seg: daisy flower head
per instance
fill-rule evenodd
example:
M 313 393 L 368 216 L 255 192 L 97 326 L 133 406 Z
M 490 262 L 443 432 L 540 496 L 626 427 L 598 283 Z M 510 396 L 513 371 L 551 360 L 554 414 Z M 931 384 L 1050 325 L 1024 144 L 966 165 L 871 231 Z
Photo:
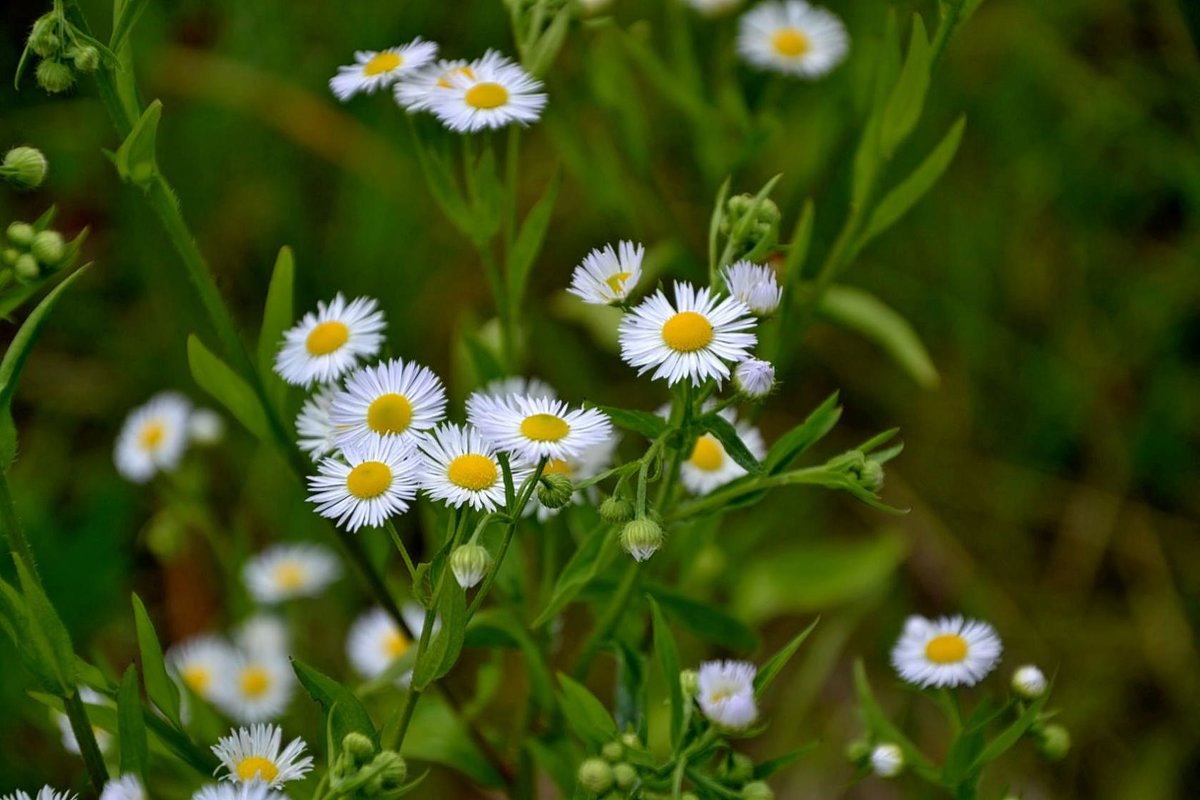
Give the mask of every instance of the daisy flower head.
M 680 465 L 680 480 L 688 491 L 698 495 L 706 494 L 745 475 L 747 471 L 731 457 L 718 439 L 710 433 L 704 433 L 698 437 L 687 460 Z M 718 413 L 733 425 L 739 437 L 754 457 L 761 461 L 767 453 L 761 433 L 753 426 L 738 419 L 732 408 L 727 408 Z
M 268 784 L 261 781 L 254 781 L 247 783 L 228 783 L 212 784 L 202 787 L 192 795 L 192 800 L 288 800 L 284 794 L 273 789 Z
M 345 390 L 335 395 L 330 413 L 331 420 L 336 430 L 336 440 L 339 447 L 359 447 L 393 438 L 410 439 L 416 434 L 433 427 L 445 417 L 446 395 L 441 379 L 427 367 L 400 359 L 392 360 L 357 370 L 346 379 Z
M 347 636 L 347 656 L 354 669 L 367 680 L 378 678 L 397 660 L 404 656 L 414 644 L 408 634 L 381 608 L 375 608 L 360 616 L 352 625 Z M 411 671 L 398 678 L 397 683 L 406 687 L 411 679 Z M 424 615 L 419 623 L 411 628 L 415 633 L 419 632 Z M 412 626 L 412 622 L 406 618 L 406 625 Z
M 282 729 L 276 725 L 257 724 L 249 727 L 242 727 L 219 739 L 217 744 L 211 748 L 225 770 L 224 779 L 238 783 L 263 782 L 275 789 L 287 782 L 302 779 L 312 768 L 313 757 L 304 755 L 306 744 L 301 738 L 295 738 L 286 747 L 282 747 Z
M 957 616 L 929 619 L 913 615 L 906 622 L 904 631 L 894 648 L 891 657 L 893 666 L 902 679 L 922 688 L 941 687 L 972 686 L 993 670 L 1000 658 L 1003 644 L 990 624 Z
M 118 473 L 127 480 L 143 484 L 160 471 L 168 472 L 174 470 L 182 459 L 190 439 L 189 421 L 192 413 L 191 403 L 182 395 L 172 392 L 163 392 L 154 396 L 146 403 L 130 412 L 123 425 L 115 444 L 114 459 Z
M 607 305 L 624 302 L 636 287 L 641 275 L 641 267 L 645 252 L 644 246 L 627 241 L 620 241 L 615 250 L 611 244 L 591 251 L 574 271 L 569 292 L 589 304 Z
M 733 383 L 736 390 L 747 399 L 754 400 L 762 400 L 774 390 L 776 370 L 771 362 L 755 358 L 750 358 L 739 363 L 735 368 L 733 374 Z
M 198 445 L 209 446 L 219 443 L 223 437 L 225 429 L 224 421 L 218 413 L 209 408 L 196 408 L 191 414 L 188 421 L 188 432 L 190 440 Z
M 422 455 L 421 488 L 430 497 L 458 509 L 465 504 L 476 510 L 493 511 L 504 506 L 506 498 L 503 474 L 494 449 L 473 427 L 447 423 L 438 427 L 418 444 Z M 527 477 L 530 470 L 526 467 L 513 468 L 513 483 L 518 486 Z
M 105 785 L 100 795 L 100 800 L 146 800 L 146 792 L 140 780 L 136 774 L 125 774 L 118 778 L 109 780 Z
M 783 0 L 761 4 L 741 16 L 736 48 L 744 60 L 756 67 L 800 78 L 815 79 L 829 72 L 844 59 L 849 47 L 849 36 L 840 18 L 826 9 L 812 6 L 802 0 Z
M 1023 665 L 1014 671 L 1011 682 L 1011 686 L 1016 693 L 1027 700 L 1036 700 L 1046 693 L 1047 686 L 1047 680 L 1043 672 L 1036 665 Z
M 775 272 L 768 266 L 755 264 L 743 259 L 727 267 L 722 272 L 722 276 L 731 295 L 741 301 L 755 316 L 768 316 L 777 309 L 782 299 L 782 290 L 778 284 Z
M 233 648 L 221 638 L 210 634 L 203 634 L 184 641 L 170 648 L 166 655 L 166 662 L 175 676 L 190 690 L 201 698 L 212 701 L 221 687 L 231 680 L 236 654 Z
M 623 359 L 642 374 L 653 369 L 652 379 L 666 379 L 671 386 L 686 378 L 699 385 L 711 377 L 720 382 L 731 374 L 728 363 L 744 360 L 757 340 L 752 330 L 756 323 L 745 304 L 733 297 L 714 298 L 709 288 L 696 289 L 687 282 L 676 282 L 674 286 L 675 304 L 670 303 L 661 290 L 644 300 L 621 319 L 619 338 Z
M 316 461 L 337 450 L 336 437 L 337 432 L 330 415 L 334 399 L 341 389 L 335 384 L 329 384 L 321 387 L 311 396 L 305 400 L 297 417 L 295 423 L 299 447 Z
M 404 513 L 417 495 L 419 471 L 418 457 L 412 444 L 393 437 L 375 442 L 364 447 L 345 448 L 342 458 L 328 457 L 319 464 L 318 474 L 308 478 L 310 493 L 308 500 L 317 506 L 317 512 L 353 532 L 364 526 L 377 527 L 393 516 Z
M 272 613 L 258 612 L 243 621 L 238 627 L 235 633 L 236 644 L 243 651 L 257 655 L 286 658 L 290 653 L 290 633 L 282 618 Z
M 475 77 L 469 61 L 462 59 L 451 60 L 441 59 L 403 75 L 395 85 L 394 92 L 397 103 L 410 112 L 428 111 L 432 108 L 434 94 L 438 88 L 447 89 L 451 88 L 450 79 L 453 75 L 462 74 L 469 80 Z
M 214 702 L 232 719 L 245 724 L 269 721 L 277 718 L 284 713 L 293 695 L 296 681 L 291 665 L 286 656 L 275 653 L 239 652 L 236 656 L 227 682 L 214 693 Z
M 757 671 L 755 666 L 747 662 L 727 660 L 704 662 L 698 673 L 697 701 L 704 715 L 717 726 L 733 730 L 745 729 L 753 724 L 758 716 L 754 687 L 754 681 Z
M 243 569 L 243 577 L 248 590 L 257 602 L 265 604 L 274 604 L 294 598 L 315 596 L 321 592 L 341 575 L 340 563 L 333 553 L 323 546 L 307 543 L 273 545 L 249 559 Z
M 468 419 L 484 438 L 500 449 L 512 453 L 521 460 L 533 463 L 543 458 L 565 460 L 578 457 L 588 448 L 612 437 L 613 429 L 608 417 L 595 409 L 572 409 L 565 402 L 514 394 L 505 400 L 488 397 L 476 397 L 468 406 Z
M 872 750 L 869 758 L 872 769 L 878 776 L 885 778 L 896 777 L 902 770 L 905 764 L 903 751 L 898 745 L 891 743 L 883 743 L 878 745 Z
M 275 360 L 275 371 L 289 384 L 306 387 L 316 383 L 330 383 L 354 367 L 360 359 L 376 356 L 383 342 L 384 316 L 374 299 L 366 297 L 357 298 L 349 302 L 339 293 L 328 303 L 318 302 L 317 310 L 306 314 L 296 325 L 284 333 L 284 339 Z
M 338 72 L 329 82 L 331 91 L 344 102 L 359 93 L 373 93 L 381 88 L 389 86 L 405 75 L 421 69 L 436 57 L 438 48 L 437 44 L 425 41 L 418 37 L 408 44 L 379 51 L 359 51 L 355 53 L 355 64 L 339 67 Z
M 502 128 L 514 123 L 527 125 L 538 120 L 548 98 L 542 91 L 542 83 L 531 76 L 517 63 L 495 51 L 489 50 L 483 57 L 472 62 L 466 67 L 447 73 L 442 77 L 447 86 L 436 85 L 429 100 L 430 111 L 448 128 L 459 133 L 472 133 L 480 130 Z
M 0 800 L 78 800 L 78 796 L 72 793 L 65 791 L 59 791 L 47 785 L 38 791 L 34 799 L 26 792 L 22 790 L 18 790 L 13 793 L 0 796 Z

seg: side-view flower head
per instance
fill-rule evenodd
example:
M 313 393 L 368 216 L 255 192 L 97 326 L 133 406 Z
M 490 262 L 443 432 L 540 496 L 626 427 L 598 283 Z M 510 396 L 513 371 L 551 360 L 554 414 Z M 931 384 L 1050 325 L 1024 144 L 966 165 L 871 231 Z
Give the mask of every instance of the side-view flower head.
M 437 56 L 438 46 L 434 43 L 425 41 L 418 37 L 408 44 L 379 51 L 356 51 L 354 64 L 339 67 L 338 72 L 329 82 L 331 91 L 341 100 L 345 101 L 360 93 L 373 93 L 382 88 L 390 86 L 404 75 L 420 70 Z

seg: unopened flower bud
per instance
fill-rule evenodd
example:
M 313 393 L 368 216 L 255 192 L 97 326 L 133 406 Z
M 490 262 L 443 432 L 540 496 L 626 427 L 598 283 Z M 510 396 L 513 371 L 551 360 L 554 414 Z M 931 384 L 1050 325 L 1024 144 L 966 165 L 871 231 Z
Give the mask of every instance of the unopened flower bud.
M 369 737 L 359 732 L 350 732 L 342 739 L 342 750 L 346 757 L 356 765 L 363 765 L 370 761 L 375 753 L 375 746 Z
M 647 518 L 639 518 L 626 523 L 620 535 L 620 542 L 622 546 L 636 561 L 643 562 L 650 558 L 663 545 L 664 537 L 662 529 L 654 520 Z
M 681 689 L 684 696 L 688 698 L 695 697 L 699 690 L 699 680 L 698 671 L 688 669 L 681 671 L 679 677 Z
M 20 222 L 14 222 L 9 225 L 7 229 L 7 237 L 13 244 L 27 249 L 32 243 L 33 239 L 36 234 L 36 230 L 31 224 Z
M 538 500 L 545 507 L 551 509 L 558 509 L 570 504 L 574 492 L 574 485 L 569 477 L 560 473 L 542 474 L 538 487 Z
M 870 755 L 870 762 L 873 771 L 881 777 L 888 778 L 895 777 L 903 770 L 905 763 L 904 754 L 899 746 L 891 743 L 886 743 L 875 746 Z
M 776 203 L 770 197 L 762 199 L 749 225 L 751 238 L 757 239 L 777 229 L 781 218 L 781 213 Z M 755 196 L 748 194 L 741 194 L 730 197 L 726 202 L 726 211 L 721 220 L 721 232 L 727 236 L 734 232 L 735 228 L 751 211 L 755 203 Z
M 456 548 L 450 557 L 450 567 L 459 585 L 464 589 L 468 589 L 474 586 L 484 579 L 492 568 L 493 560 L 491 555 L 487 549 L 481 545 L 469 543 Z
M 628 732 L 621 736 L 621 742 L 628 748 L 637 750 L 642 748 L 642 743 L 636 733 Z
M 623 790 L 627 790 L 633 787 L 637 780 L 638 776 L 636 768 L 632 765 L 628 763 L 618 763 L 613 768 L 613 774 L 617 787 Z
M 18 258 L 13 268 L 15 276 L 19 282 L 26 283 L 36 280 L 41 275 L 41 270 L 37 260 L 31 253 L 23 253 Z
M 393 751 L 381 751 L 366 768 L 376 773 L 363 789 L 365 797 L 381 797 L 390 796 L 403 785 L 408 773 L 406 761 L 400 754 Z
M 23 189 L 31 189 L 39 187 L 45 180 L 48 170 L 48 161 L 42 152 L 34 147 L 20 146 L 11 149 L 7 152 L 0 167 L 0 174 L 16 187 Z
M 620 761 L 624 754 L 624 747 L 620 742 L 612 741 L 604 744 L 601 750 L 601 755 L 608 761 L 614 763 Z
M 748 781 L 753 777 L 754 765 L 753 761 L 746 755 L 739 753 L 733 753 L 731 760 L 732 762 L 728 770 L 727 775 L 728 779 L 737 783 L 744 783 Z
M 71 50 L 71 57 L 76 68 L 82 72 L 94 72 L 99 68 L 100 62 L 100 53 L 95 47 L 88 45 Z
M 193 442 L 202 445 L 212 445 L 220 442 L 224 434 L 225 426 L 223 419 L 217 412 L 206 408 L 200 408 L 193 411 L 188 420 L 188 428 L 189 436 Z
M 604 521 L 613 524 L 622 524 L 633 518 L 635 509 L 631 501 L 623 497 L 619 497 L 614 495 L 604 500 L 599 509 L 599 514 Z
M 870 757 L 872 750 L 870 743 L 866 740 L 862 739 L 856 739 L 847 744 L 844 753 L 848 761 L 855 764 L 862 764 Z
M 580 784 L 586 791 L 598 795 L 605 793 L 613 786 L 614 780 L 613 770 L 607 762 L 599 758 L 589 758 L 580 765 L 577 776 Z
M 53 13 L 47 13 L 35 22 L 28 40 L 28 45 L 33 52 L 44 58 L 52 56 L 57 53 L 60 47 L 60 41 L 56 31 L 57 21 Z
M 74 71 L 64 63 L 49 59 L 39 62 L 35 75 L 38 84 L 47 92 L 53 94 L 64 92 L 74 84 Z
M 748 399 L 753 400 L 760 400 L 766 397 L 772 391 L 775 381 L 775 367 L 768 361 L 754 358 L 750 358 L 739 363 L 736 367 L 733 374 L 733 385 L 738 392 Z
M 1047 683 L 1045 676 L 1036 665 L 1024 665 L 1014 671 L 1011 684 L 1014 691 L 1020 696 L 1028 700 L 1035 700 L 1041 697 L 1046 691 Z
M 36 234 L 31 245 L 31 253 L 40 263 L 48 267 L 57 266 L 62 260 L 65 254 L 66 244 L 61 234 L 56 231 L 47 230 Z
M 0 264 L 6 267 L 12 267 L 21 254 L 19 250 L 11 247 L 0 249 Z
M 768 784 L 762 781 L 757 781 L 747 784 L 743 787 L 741 796 L 745 800 L 774 800 L 775 794 Z
M 1054 761 L 1061 760 L 1068 754 L 1071 742 L 1069 733 L 1063 726 L 1056 724 L 1051 724 L 1045 726 L 1037 735 L 1038 750 L 1048 759 Z

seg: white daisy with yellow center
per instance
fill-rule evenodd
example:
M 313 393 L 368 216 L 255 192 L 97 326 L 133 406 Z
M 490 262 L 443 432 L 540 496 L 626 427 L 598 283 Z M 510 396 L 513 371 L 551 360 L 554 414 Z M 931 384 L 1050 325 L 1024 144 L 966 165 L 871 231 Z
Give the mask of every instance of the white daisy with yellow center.
M 740 19 L 737 48 L 743 59 L 754 66 L 796 77 L 814 79 L 827 73 L 844 60 L 849 47 L 849 37 L 841 20 L 833 13 L 823 8 L 812 6 L 802 0 L 785 0 L 781 2 L 762 3 L 746 13 Z
M 445 73 L 431 91 L 427 107 L 449 129 L 462 133 L 501 128 L 514 123 L 527 125 L 538 120 L 548 98 L 542 91 L 542 83 L 531 76 L 519 65 L 497 52 L 489 50 L 483 57 L 462 68 Z
M 318 302 L 317 312 L 309 312 L 295 326 L 284 333 L 284 339 L 275 360 L 274 370 L 289 384 L 308 387 L 316 383 L 328 383 L 337 379 L 355 366 L 360 359 L 376 356 L 383 342 L 384 317 L 374 299 L 361 297 L 348 302 L 339 292 L 330 303 Z
M 670 303 L 662 291 L 656 292 L 626 314 L 620 324 L 619 337 L 623 359 L 641 374 L 654 369 L 652 379 L 666 379 L 670 385 L 688 378 L 696 386 L 711 378 L 721 381 L 730 375 L 729 363 L 743 360 L 756 343 L 756 336 L 751 331 L 756 323 L 745 304 L 733 297 L 715 298 L 708 288 L 696 289 L 687 282 L 676 282 L 674 286 L 675 304 Z
M 777 309 L 782 299 L 782 290 L 778 283 L 775 271 L 768 266 L 755 264 L 746 260 L 741 260 L 725 268 L 721 273 L 730 294 L 738 299 L 748 307 L 751 312 L 757 316 L 768 316 Z
M 189 691 L 206 700 L 213 701 L 220 689 L 231 681 L 237 652 L 222 638 L 209 634 L 204 634 L 186 640 L 172 647 L 166 654 L 166 662 L 175 676 Z
M 191 800 L 287 800 L 286 795 L 273 789 L 267 784 L 260 781 L 248 783 L 228 783 L 212 784 L 202 787 L 193 794 Z
M 729 456 L 721 442 L 710 433 L 704 433 L 697 438 L 687 459 L 680 465 L 680 480 L 688 491 L 694 494 L 704 495 L 745 475 L 747 471 Z M 755 458 L 761 461 L 767 455 L 762 435 L 756 428 L 738 418 L 732 408 L 727 408 L 718 413 L 733 425 L 738 436 Z
M 182 395 L 172 392 L 164 392 L 154 396 L 146 403 L 130 412 L 116 441 L 114 456 L 116 467 L 121 476 L 135 483 L 144 483 L 161 471 L 168 472 L 174 470 L 182 459 L 190 439 L 189 426 L 192 410 L 191 403 Z
M 642 245 L 627 241 L 621 241 L 615 250 L 611 244 L 591 251 L 573 272 L 571 287 L 567 290 L 589 304 L 606 305 L 624 302 L 636 287 L 640 278 L 645 249 Z
M 287 658 L 278 654 L 239 652 L 236 656 L 227 681 L 216 689 L 212 699 L 231 719 L 244 724 L 269 721 L 279 718 L 285 711 L 293 695 L 296 681 L 291 665 Z
M 748 728 L 757 720 L 758 714 L 754 686 L 756 667 L 748 662 L 726 660 L 706 662 L 702 664 L 698 673 L 698 687 L 696 699 L 704 715 L 712 722 L 722 728 L 737 730 Z
M 340 563 L 336 556 L 326 548 L 315 544 L 300 543 L 275 545 L 249 559 L 243 568 L 243 578 L 250 593 L 258 603 L 273 604 L 293 598 L 316 596 L 341 575 Z
M 930 619 L 913 615 L 906 621 L 904 631 L 891 653 L 892 664 L 902 679 L 920 687 L 950 687 L 974 685 L 994 669 L 1002 653 L 1002 643 L 992 626 L 984 622 L 965 619 L 959 616 Z
M 403 76 L 419 70 L 424 67 L 437 56 L 438 44 L 424 41 L 419 37 L 407 44 L 379 51 L 359 51 L 355 53 L 355 64 L 339 67 L 338 72 L 329 82 L 331 90 L 340 100 L 345 101 L 360 93 L 373 93 L 379 89 L 392 85 Z
M 418 445 L 422 453 L 421 488 L 430 497 L 456 509 L 466 505 L 477 510 L 494 511 L 505 506 L 505 487 L 503 474 L 494 449 L 473 427 L 445 424 L 437 428 Z M 528 476 L 529 468 L 517 467 L 513 469 L 514 486 L 518 486 Z
M 238 783 L 262 782 L 274 788 L 290 781 L 302 779 L 312 768 L 313 757 L 303 755 L 307 745 L 301 738 L 295 738 L 286 747 L 282 747 L 282 729 L 276 725 L 256 724 L 248 728 L 242 727 L 219 739 L 217 744 L 211 748 L 225 770 L 224 779 Z
M 78 795 L 65 791 L 59 791 L 47 785 L 38 791 L 34 799 L 26 792 L 22 790 L 18 790 L 13 793 L 0 796 L 0 800 L 78 800 Z
M 100 800 L 147 800 L 147 795 L 139 777 L 135 774 L 125 774 L 118 778 L 109 780 L 105 785 L 100 795 Z
M 340 390 L 336 383 L 320 387 L 312 396 L 305 400 L 297 417 L 295 423 L 299 447 L 313 459 L 318 461 L 336 450 L 336 429 L 330 416 L 333 402 Z
M 548 398 L 512 395 L 505 399 L 476 395 L 467 402 L 468 419 L 484 438 L 499 448 L 528 463 L 535 463 L 543 458 L 565 460 L 580 457 L 586 449 L 611 438 L 614 432 L 608 417 L 595 409 L 572 409 L 566 403 Z
M 357 370 L 347 378 L 344 390 L 335 396 L 330 414 L 339 448 L 362 447 L 392 439 L 412 440 L 419 433 L 431 429 L 445 417 L 446 396 L 442 381 L 430 369 L 415 363 L 395 359 Z
M 339 525 L 352 532 L 364 526 L 378 527 L 392 517 L 407 511 L 418 490 L 419 461 L 413 445 L 394 436 L 371 443 L 365 447 L 344 448 L 341 457 L 326 458 L 318 465 L 319 474 L 308 478 L 310 493 L 308 500 L 316 504 L 318 514 L 334 520 Z
M 474 79 L 474 73 L 469 61 L 462 59 L 451 60 L 441 59 L 427 65 L 418 70 L 404 74 L 395 86 L 394 91 L 397 103 L 410 112 L 428 111 L 432 108 L 434 92 L 439 88 L 450 88 L 450 77 L 461 74 L 468 79 Z
M 365 679 L 373 680 L 384 674 L 393 663 L 407 654 L 416 643 L 412 637 L 419 637 L 423 624 L 425 611 L 415 604 L 405 604 L 402 610 L 407 632 L 397 624 L 383 608 L 375 608 L 361 615 L 352 625 L 347 637 L 347 656 L 354 669 Z M 411 679 L 411 671 L 397 677 L 397 684 L 405 688 Z M 440 620 L 435 620 L 431 635 L 440 631 Z

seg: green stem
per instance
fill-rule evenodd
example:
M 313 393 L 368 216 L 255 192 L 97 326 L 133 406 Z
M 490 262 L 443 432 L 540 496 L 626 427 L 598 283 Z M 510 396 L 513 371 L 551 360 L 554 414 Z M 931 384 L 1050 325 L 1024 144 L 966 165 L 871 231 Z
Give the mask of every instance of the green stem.
M 791 471 L 778 475 L 760 477 L 756 480 L 735 483 L 729 487 L 681 505 L 666 516 L 666 522 L 671 523 L 678 522 L 725 506 L 737 499 L 749 494 L 786 485 L 825 485 L 836 486 L 841 473 L 834 472 L 822 466 Z
M 606 610 L 583 647 L 580 657 L 573 672 L 574 677 L 581 682 L 585 680 L 592 665 L 604 642 L 615 628 L 623 615 L 634 593 L 641 571 L 641 562 L 630 559 L 627 564 L 625 572 Z
M 3 526 L 11 551 L 15 558 L 19 558 L 36 578 L 38 574 L 34 555 L 21 527 L 9 487 L 6 473 L 0 470 L 0 522 Z
M 65 712 L 80 749 L 81 756 L 94 789 L 98 793 L 102 792 L 109 775 L 90 721 L 87 716 L 85 706 L 76 688 L 71 693 L 63 698 Z
M 393 521 L 389 518 L 386 522 L 386 526 L 390 536 L 396 548 L 399 552 L 409 573 L 411 580 L 416 581 L 416 569 L 413 561 Z

